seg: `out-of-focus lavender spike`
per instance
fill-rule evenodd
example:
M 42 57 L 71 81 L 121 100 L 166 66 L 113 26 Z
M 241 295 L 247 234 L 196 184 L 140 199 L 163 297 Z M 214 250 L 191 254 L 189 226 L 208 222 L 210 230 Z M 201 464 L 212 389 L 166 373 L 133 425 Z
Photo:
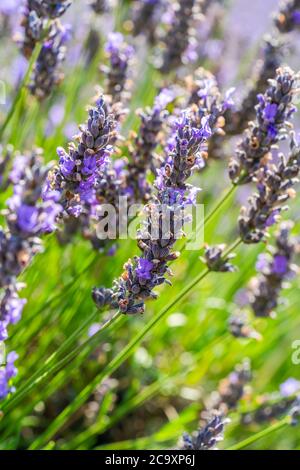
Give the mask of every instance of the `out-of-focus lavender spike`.
M 110 33 L 108 41 L 105 46 L 105 50 L 108 56 L 110 62 L 109 66 L 102 66 L 100 70 L 106 74 L 106 94 L 111 98 L 111 104 L 122 103 L 127 102 L 129 95 L 129 78 L 130 66 L 134 52 L 134 48 L 126 43 L 122 34 L 118 32 Z
M 282 63 L 283 51 L 285 43 L 280 39 L 269 36 L 264 39 L 264 44 L 262 54 L 262 58 L 257 61 L 254 68 L 255 72 L 251 80 L 250 86 L 241 104 L 237 110 L 230 109 L 226 111 L 225 118 L 226 123 L 225 128 L 226 134 L 233 135 L 240 134 L 247 126 L 249 122 L 255 118 L 255 113 L 257 100 L 257 96 L 265 91 L 268 85 L 268 81 L 274 77 L 274 71 L 278 69 Z
M 9 178 L 13 188 L 13 194 L 7 202 L 7 209 L 4 213 L 7 224 L 7 229 L 0 228 L 0 288 L 4 288 L 4 293 L 0 299 L 0 340 L 6 340 L 8 336 L 8 328 L 10 324 L 16 323 L 20 320 L 26 300 L 19 298 L 18 291 L 20 287 L 16 279 L 29 264 L 34 256 L 42 250 L 40 235 L 54 231 L 56 227 L 56 220 L 62 208 L 57 201 L 59 195 L 54 191 L 48 191 L 47 196 L 42 199 L 44 185 L 49 168 L 43 165 L 41 153 L 38 149 L 30 155 L 17 156 L 13 163 Z M 10 370 L 5 369 L 0 371 L 0 399 L 12 390 L 6 386 L 14 374 L 6 380 Z M 12 368 L 13 364 L 8 355 L 8 366 Z
M 193 22 L 194 15 L 198 14 L 201 2 L 197 0 L 179 0 L 171 4 L 172 11 L 171 14 L 172 18 L 167 32 L 162 41 L 164 45 L 164 50 L 160 70 L 164 73 L 168 73 L 173 70 L 182 65 L 182 57 L 189 44 L 190 38 L 190 28 Z
M 11 381 L 17 374 L 17 369 L 14 364 L 17 359 L 18 359 L 18 355 L 13 351 L 8 354 L 6 359 L 6 363 L 4 367 L 0 367 L 0 400 L 2 400 L 15 391 L 14 387 L 11 386 Z
M 291 229 L 291 224 L 287 223 L 283 223 L 280 228 L 276 236 L 276 245 L 275 249 L 270 256 L 260 260 L 259 266 L 260 274 L 251 280 L 248 293 L 249 300 L 249 304 L 256 317 L 274 317 L 276 309 L 280 300 L 280 293 L 284 286 L 286 280 L 290 279 L 298 269 L 292 263 L 296 250 L 299 249 L 299 241 L 292 238 L 290 233 Z
M 161 19 L 162 9 L 164 2 L 163 0 L 141 0 L 135 2 L 132 16 L 133 26 L 133 35 L 137 36 L 141 34 L 145 35 L 150 43 L 154 45 L 157 40 L 157 27 Z
M 292 31 L 300 28 L 300 0 L 283 0 L 280 4 L 279 12 L 274 16 L 274 22 L 276 26 L 281 33 L 288 33 Z
M 51 39 L 53 33 L 57 28 L 59 23 L 57 19 L 62 16 L 72 3 L 72 1 L 66 0 L 59 1 L 53 0 L 27 0 L 24 10 L 24 16 L 21 24 L 24 29 L 24 36 L 22 39 L 22 50 L 26 58 L 29 58 L 34 50 L 36 44 L 44 38 L 46 27 L 48 28 L 48 35 Z
M 202 145 L 212 133 L 204 121 L 201 129 L 193 128 L 189 117 L 184 114 L 181 120 L 177 122 L 175 129 L 175 144 L 166 164 L 160 171 L 155 183 L 157 193 L 146 207 L 147 219 L 145 227 L 139 234 L 138 245 L 142 252 L 142 256 L 136 257 L 133 261 L 129 260 L 124 266 L 125 270 L 121 277 L 115 281 L 113 289 L 94 288 L 93 293 L 93 298 L 99 308 L 109 304 L 112 308 L 117 308 L 125 314 L 143 313 L 145 308 L 145 300 L 157 297 L 154 288 L 168 281 L 165 276 L 170 273 L 168 263 L 177 258 L 180 254 L 171 251 L 182 229 L 182 212 L 186 206 L 195 203 L 196 192 L 194 187 L 190 187 L 186 181 L 191 175 L 196 164 Z M 169 221 L 168 227 L 163 226 L 165 219 Z
M 249 360 L 245 359 L 242 363 L 237 365 L 232 373 L 226 378 L 221 381 L 218 388 L 218 392 L 212 395 L 211 399 L 212 399 L 211 407 L 227 415 L 228 411 L 236 409 L 239 402 L 244 396 L 246 392 L 247 385 L 252 379 L 251 365 Z
M 224 133 L 223 129 L 225 124 L 224 113 L 233 106 L 232 95 L 235 89 L 231 88 L 223 99 L 219 90 L 215 76 L 208 71 L 200 67 L 195 73 L 193 77 L 188 77 L 186 81 L 188 89 L 189 95 L 188 105 L 195 105 L 192 109 L 195 117 L 194 122 L 195 126 L 199 125 L 204 117 L 209 117 L 208 123 L 212 130 L 211 132 L 223 135 Z
M 29 88 L 32 94 L 42 101 L 43 100 L 50 96 L 55 86 L 59 85 L 63 79 L 64 75 L 60 67 L 65 58 L 66 49 L 65 45 L 70 36 L 69 28 L 58 24 L 56 28 L 52 30 L 51 37 L 44 43 L 34 68 Z
M 279 157 L 279 161 L 278 165 L 268 165 L 262 172 L 261 177 L 258 177 L 257 192 L 250 198 L 248 207 L 242 207 L 239 219 L 239 231 L 243 242 L 247 244 L 258 243 L 265 238 L 268 228 L 276 223 L 281 212 L 286 208 L 284 204 L 289 198 L 293 198 L 295 194 L 293 187 L 298 181 L 300 169 L 300 148 L 293 135 L 292 136 L 290 145 L 291 149 L 287 159 L 281 154 Z
M 275 79 L 269 81 L 270 85 L 264 95 L 258 95 L 258 104 L 256 108 L 256 118 L 255 122 L 250 123 L 243 136 L 242 141 L 238 144 L 236 154 L 236 159 L 231 160 L 229 167 L 229 174 L 232 181 L 237 185 L 248 183 L 253 179 L 256 173 L 264 161 L 269 157 L 272 147 L 280 141 L 287 137 L 290 126 L 289 120 L 296 109 L 293 103 L 295 96 L 298 92 L 298 76 L 288 66 L 277 70 Z
M 90 5 L 94 12 L 99 15 L 105 13 L 107 13 L 110 9 L 110 1 L 108 0 L 90 0 Z
M 230 260 L 236 256 L 232 254 L 225 255 L 224 252 L 227 245 L 217 245 L 215 246 L 206 246 L 202 260 L 207 266 L 210 271 L 219 272 L 232 272 L 236 271 L 236 267 L 231 264 Z
M 247 317 L 245 312 L 234 313 L 234 314 L 230 316 L 228 323 L 228 327 L 229 331 L 235 338 L 244 339 L 248 338 L 249 339 L 261 340 L 261 335 L 252 327 L 250 322 Z
M 167 114 L 166 107 L 175 97 L 170 89 L 163 89 L 156 98 L 153 107 L 139 112 L 141 123 L 130 150 L 130 162 L 128 166 L 128 186 L 133 192 L 135 201 L 140 201 L 145 202 L 149 200 L 151 196 L 151 188 L 146 179 L 147 173 L 150 169 L 156 172 L 155 168 L 161 165 L 158 161 L 158 156 L 154 153 L 159 141 L 159 135 L 162 130 Z
M 49 189 L 59 191 L 61 195 L 61 203 L 67 214 L 77 217 L 83 212 L 85 203 L 89 205 L 96 203 L 95 196 L 95 185 L 98 178 L 106 164 L 108 157 L 113 149 L 110 144 L 114 137 L 115 121 L 113 115 L 109 113 L 104 100 L 101 96 L 97 101 L 96 106 L 89 109 L 89 116 L 86 125 L 80 127 L 80 133 L 76 137 L 76 141 L 70 143 L 67 151 L 59 147 L 57 151 L 59 158 L 59 166 L 49 173 L 48 180 Z
M 203 450 L 209 450 L 216 449 L 217 443 L 223 440 L 223 434 L 225 425 L 229 422 L 229 419 L 225 419 L 222 415 L 215 414 L 212 418 L 208 419 L 208 422 L 201 428 L 197 432 L 192 435 L 185 433 L 182 438 L 182 443 L 179 449 L 186 450 L 192 450 L 196 451 Z

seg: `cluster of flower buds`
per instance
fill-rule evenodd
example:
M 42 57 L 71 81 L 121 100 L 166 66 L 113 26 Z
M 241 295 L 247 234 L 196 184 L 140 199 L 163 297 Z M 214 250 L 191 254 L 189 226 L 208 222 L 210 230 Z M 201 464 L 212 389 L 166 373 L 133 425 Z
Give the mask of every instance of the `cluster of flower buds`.
M 0 288 L 4 290 L 0 300 L 0 340 L 6 340 L 8 336 L 7 326 L 17 323 L 20 319 L 26 300 L 19 298 L 18 291 L 21 286 L 17 283 L 17 278 L 30 263 L 34 255 L 42 251 L 42 245 L 39 236 L 43 234 L 52 232 L 56 227 L 55 223 L 61 208 L 57 201 L 59 194 L 48 191 L 43 200 L 43 190 L 49 167 L 43 165 L 41 152 L 37 150 L 30 155 L 18 156 L 14 160 L 12 169 L 9 175 L 10 182 L 13 187 L 13 195 L 7 202 L 7 209 L 4 213 L 8 227 L 0 229 Z M 8 369 L 8 376 L 11 369 Z
M 110 33 L 108 41 L 104 47 L 109 59 L 109 66 L 101 66 L 101 71 L 106 75 L 106 93 L 110 98 L 111 105 L 118 103 L 123 103 L 127 101 L 130 95 L 129 94 L 130 84 L 129 77 L 130 67 L 134 52 L 133 47 L 126 43 L 122 34 L 118 32 Z
M 298 177 L 300 169 L 300 148 L 292 133 L 290 145 L 290 153 L 287 159 L 281 153 L 279 156 L 279 163 L 266 166 L 262 171 L 262 175 L 258 177 L 257 192 L 250 198 L 248 207 L 242 207 L 241 214 L 239 220 L 239 230 L 241 238 L 245 244 L 258 243 L 265 238 L 268 228 L 278 221 L 279 215 L 285 208 L 284 203 L 290 198 L 296 196 L 293 187 L 298 181 Z
M 236 366 L 233 372 L 231 372 L 229 376 L 221 381 L 219 385 L 218 391 L 211 396 L 212 403 L 210 404 L 210 408 L 217 410 L 222 413 L 226 415 L 228 411 L 236 409 L 239 402 L 245 395 L 247 388 L 247 384 L 251 381 L 252 377 L 251 366 L 249 360 L 244 360 L 243 363 Z
M 167 89 L 163 89 L 155 99 L 153 107 L 139 112 L 141 123 L 138 131 L 134 137 L 134 140 L 130 149 L 130 161 L 128 165 L 128 189 L 132 192 L 135 201 L 147 202 L 150 198 L 151 194 L 151 188 L 146 179 L 148 170 L 152 170 L 155 174 L 155 168 L 161 166 L 161 161 L 159 161 L 159 157 L 155 154 L 155 150 L 159 143 L 160 134 L 163 128 L 167 115 L 166 106 L 173 100 L 174 96 L 171 90 Z
M 142 256 L 136 257 L 133 261 L 129 260 L 124 266 L 125 270 L 121 277 L 115 281 L 113 289 L 95 288 L 93 292 L 94 301 L 100 308 L 106 305 L 119 309 L 122 313 L 129 314 L 143 313 L 145 308 L 145 300 L 158 297 L 152 289 L 168 281 L 164 275 L 171 274 L 168 263 L 180 255 L 172 250 L 174 245 L 182 230 L 184 219 L 184 209 L 189 205 L 194 203 L 198 188 L 190 187 L 186 181 L 191 175 L 201 155 L 201 147 L 211 133 L 207 120 L 203 120 L 203 128 L 192 128 L 191 119 L 184 113 L 182 119 L 177 122 L 175 128 L 175 143 L 165 165 L 159 170 L 155 185 L 157 192 L 146 207 L 147 218 L 144 229 L 139 232 L 138 245 L 142 252 Z
M 292 238 L 290 232 L 291 228 L 291 224 L 287 223 L 282 223 L 276 237 L 276 248 L 271 250 L 271 255 L 269 256 L 266 254 L 260 255 L 257 265 L 260 274 L 251 280 L 248 293 L 249 303 L 256 317 L 270 317 L 274 316 L 274 311 L 278 305 L 280 292 L 284 286 L 285 281 L 291 278 L 297 271 L 297 267 L 292 264 L 295 253 L 299 248 L 299 241 Z
M 237 269 L 230 262 L 231 259 L 235 257 L 235 255 L 231 253 L 227 255 L 224 255 L 224 250 L 225 252 L 226 245 L 218 245 L 214 246 L 206 246 L 205 248 L 204 255 L 201 259 L 207 266 L 210 271 L 219 272 L 233 272 Z
M 57 27 L 52 29 L 50 37 L 44 42 L 36 63 L 34 69 L 29 86 L 30 92 L 40 100 L 43 100 L 49 96 L 50 96 L 55 86 L 59 85 L 63 79 L 64 75 L 61 70 L 60 67 L 65 58 L 66 49 L 65 45 L 70 36 L 68 27 L 58 24 Z
M 16 157 L 9 177 L 14 189 L 13 195 L 7 202 L 8 209 L 4 212 L 8 229 L 1 229 L 0 236 L 0 255 L 1 259 L 0 278 L 0 287 L 7 290 L 1 301 L 1 313 L 6 318 L 14 318 L 20 315 L 8 311 L 7 307 L 9 303 L 14 312 L 20 306 L 13 290 L 16 283 L 16 279 L 29 263 L 35 254 L 41 251 L 41 242 L 38 235 L 52 232 L 55 228 L 56 219 L 61 208 L 57 201 L 59 195 L 55 192 L 48 192 L 47 196 L 42 200 L 43 187 L 49 167 L 43 166 L 40 151 L 36 151 L 29 155 Z
M 293 100 L 298 90 L 298 76 L 288 66 L 277 70 L 275 79 L 269 81 L 270 85 L 264 95 L 258 95 L 259 102 L 256 108 L 256 121 L 251 123 L 244 133 L 242 140 L 238 145 L 236 153 L 236 159 L 231 160 L 229 167 L 229 175 L 234 184 L 244 184 L 250 182 L 254 177 L 263 162 L 270 156 L 270 152 L 275 144 L 287 137 L 287 131 L 291 126 L 289 119 L 296 110 L 293 104 Z
M 293 378 L 288 378 L 280 387 L 280 392 L 273 393 L 261 396 L 258 397 L 259 406 L 247 412 L 242 413 L 241 418 L 241 423 L 244 425 L 254 425 L 252 424 L 260 425 L 265 423 L 272 422 L 277 419 L 279 419 L 283 416 L 288 415 L 293 416 L 295 406 L 297 405 L 298 395 L 300 391 L 300 382 Z M 292 419 L 292 424 L 294 424 Z
M 232 88 L 227 92 L 224 99 L 222 99 L 215 76 L 208 71 L 202 68 L 198 68 L 192 77 L 187 78 L 186 83 L 189 95 L 188 106 L 191 106 L 194 114 L 194 124 L 196 127 L 200 124 L 203 117 L 209 116 L 209 124 L 213 133 L 216 134 L 223 135 L 225 123 L 224 114 L 233 106 L 233 102 L 231 98 L 234 89 Z
M 8 354 L 6 360 L 6 364 L 0 364 L 0 400 L 2 400 L 15 391 L 14 387 L 10 386 L 11 381 L 17 374 L 17 370 L 14 364 L 14 362 L 18 359 L 18 355 L 13 351 Z
M 182 444 L 180 449 L 185 450 L 209 450 L 216 449 L 217 443 L 223 440 L 223 436 L 224 426 L 230 421 L 227 419 L 225 419 L 220 415 L 217 414 L 210 419 L 209 419 L 207 423 L 194 434 L 192 435 L 185 433 L 182 438 Z
M 110 9 L 110 4 L 109 0 L 90 0 L 90 5 L 94 12 L 99 15 L 105 13 L 107 13 Z
M 44 39 L 44 35 L 47 34 L 51 37 L 59 25 L 58 18 L 64 14 L 71 4 L 73 0 L 27 0 L 22 21 L 22 25 L 24 28 L 24 36 L 22 40 L 22 50 L 26 58 L 29 58 L 38 42 Z
M 110 114 L 102 97 L 97 100 L 96 105 L 89 110 L 89 116 L 86 125 L 80 126 L 80 132 L 76 137 L 76 141 L 70 143 L 67 151 L 60 147 L 57 150 L 59 158 L 59 165 L 50 172 L 48 176 L 48 187 L 50 191 L 55 190 L 60 192 L 60 201 L 67 214 L 73 216 L 78 217 L 85 209 L 86 203 L 89 207 L 97 204 L 95 188 L 98 180 L 100 179 L 112 150 L 110 143 L 114 137 L 115 120 L 112 114 Z
M 255 108 L 257 101 L 257 96 L 265 91 L 268 85 L 268 81 L 274 77 L 274 70 L 276 70 L 280 67 L 282 60 L 284 46 L 284 42 L 280 39 L 268 36 L 264 40 L 264 44 L 262 52 L 262 57 L 256 63 L 254 68 L 255 72 L 250 82 L 250 86 L 238 109 L 234 110 L 230 109 L 226 112 L 225 117 L 226 122 L 225 131 L 227 135 L 237 135 L 243 132 L 247 127 L 249 122 L 255 119 Z
M 134 6 L 132 18 L 133 24 L 133 35 L 137 36 L 142 34 L 146 36 L 150 44 L 154 44 L 157 39 L 157 27 L 160 21 L 161 16 L 162 12 L 162 7 L 164 2 L 161 0 L 139 0 Z
M 166 34 L 162 41 L 164 45 L 164 50 L 160 70 L 164 73 L 168 73 L 182 64 L 183 55 L 190 43 L 191 31 L 191 27 L 196 14 L 199 6 L 197 0 L 178 0 L 175 4 L 171 4 L 172 12 L 170 12 L 171 20 Z
M 279 12 L 275 15 L 274 21 L 276 26 L 281 33 L 288 33 L 292 31 L 300 28 L 300 0 L 283 0 L 281 3 Z

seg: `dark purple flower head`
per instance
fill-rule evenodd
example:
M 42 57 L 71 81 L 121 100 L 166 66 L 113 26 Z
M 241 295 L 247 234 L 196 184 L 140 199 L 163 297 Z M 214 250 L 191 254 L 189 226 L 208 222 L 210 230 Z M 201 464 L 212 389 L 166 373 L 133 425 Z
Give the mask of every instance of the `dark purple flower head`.
M 20 229 L 25 232 L 30 233 L 37 233 L 39 229 L 38 219 L 39 213 L 38 208 L 34 206 L 31 206 L 26 204 L 22 204 L 18 209 L 17 214 L 17 223 Z
M 151 271 L 154 266 L 153 262 L 141 257 L 139 257 L 137 261 L 137 265 L 136 272 L 137 275 L 140 280 L 150 280 L 151 278 Z
M 272 272 L 277 275 L 285 275 L 287 272 L 289 268 L 289 263 L 287 258 L 283 255 L 276 255 L 274 258 L 272 268 Z

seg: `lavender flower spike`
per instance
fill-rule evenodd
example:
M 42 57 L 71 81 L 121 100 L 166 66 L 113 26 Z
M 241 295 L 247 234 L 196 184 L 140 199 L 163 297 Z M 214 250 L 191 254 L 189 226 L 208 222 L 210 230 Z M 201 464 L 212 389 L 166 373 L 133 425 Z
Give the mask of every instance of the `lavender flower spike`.
M 270 258 L 266 258 L 265 262 L 260 264 L 260 274 L 250 282 L 249 293 L 249 303 L 256 317 L 272 317 L 275 315 L 274 311 L 278 305 L 279 301 L 279 296 L 286 280 L 290 278 L 297 272 L 297 268 L 291 263 L 296 251 L 299 247 L 299 243 L 290 236 L 291 224 L 283 223 L 280 227 L 276 237 L 276 247 Z
M 133 144 L 130 150 L 130 162 L 128 166 L 128 186 L 133 192 L 135 197 L 135 201 L 141 201 L 146 202 L 150 199 L 151 189 L 146 180 L 147 172 L 151 169 L 155 174 L 155 167 L 161 165 L 161 161 L 158 162 L 159 158 L 154 152 L 159 142 L 159 135 L 162 130 L 165 119 L 168 114 L 166 107 L 173 99 L 173 94 L 171 90 L 167 89 L 163 89 L 156 98 L 153 107 L 139 112 L 141 122 L 139 130 L 135 136 Z
M 172 20 L 167 33 L 163 40 L 165 48 L 162 60 L 161 70 L 163 73 L 167 73 L 175 69 L 182 64 L 182 57 L 189 44 L 190 36 L 190 27 L 191 27 L 194 15 L 194 8 L 197 3 L 195 0 L 178 0 L 175 4 L 172 14 Z
M 281 33 L 288 33 L 292 31 L 300 28 L 300 0 L 283 0 L 280 5 L 280 9 L 278 13 L 274 18 L 275 24 L 278 29 Z
M 257 192 L 250 198 L 248 207 L 242 207 L 239 219 L 239 230 L 241 238 L 245 244 L 259 243 L 266 235 L 269 227 L 275 224 L 280 214 L 287 207 L 283 205 L 289 198 L 293 198 L 295 194 L 293 187 L 298 181 L 300 169 L 300 146 L 296 141 L 293 133 L 290 144 L 290 153 L 287 159 L 283 154 L 279 155 L 279 161 L 278 165 L 269 165 L 261 170 L 261 174 L 257 176 L 258 181 L 257 188 Z
M 193 450 L 197 451 L 202 450 L 212 450 L 217 444 L 219 442 L 223 440 L 224 425 L 228 423 L 230 419 L 224 419 L 221 415 L 215 414 L 207 423 L 204 427 L 200 429 L 192 436 L 186 433 L 184 434 L 182 439 L 183 443 L 181 447 L 182 450 Z
M 48 35 L 49 39 L 59 24 L 58 18 L 63 15 L 72 3 L 72 0 L 28 0 L 25 6 L 23 19 L 21 24 L 24 28 L 24 36 L 22 39 L 22 50 L 25 57 L 29 58 L 31 55 L 37 43 L 42 40 L 47 26 L 49 27 Z
M 143 313 L 145 308 L 144 304 L 145 300 L 158 297 L 152 289 L 168 281 L 165 276 L 171 273 L 167 263 L 177 258 L 180 254 L 171 251 L 182 229 L 182 212 L 187 205 L 192 204 L 195 190 L 187 184 L 187 180 L 191 175 L 201 153 L 201 147 L 211 133 L 205 120 L 201 129 L 193 128 L 189 117 L 184 114 L 181 120 L 177 122 L 175 130 L 175 145 L 169 156 L 168 161 L 159 173 L 155 183 L 157 193 L 146 207 L 147 220 L 144 229 L 139 233 L 138 246 L 142 252 L 141 256 L 127 262 L 123 274 L 114 284 L 113 289 L 94 289 L 93 296 L 95 302 L 100 308 L 108 304 L 113 308 L 117 308 L 125 314 Z M 168 219 L 169 223 L 166 231 L 163 221 Z
M 59 165 L 53 171 L 49 173 L 48 180 L 49 190 L 55 190 L 60 192 L 61 196 L 61 203 L 67 214 L 77 216 L 81 214 L 84 208 L 85 203 L 92 204 L 95 200 L 95 187 L 97 179 L 103 168 L 112 149 L 110 143 L 114 136 L 115 121 L 113 116 L 109 113 L 103 98 L 101 97 L 96 101 L 96 106 L 90 109 L 87 124 L 80 127 L 80 133 L 76 138 L 76 142 L 71 142 L 67 151 L 59 147 L 57 151 L 59 158 Z
M 236 159 L 231 161 L 229 167 L 229 175 L 234 184 L 244 184 L 251 181 L 255 175 L 263 161 L 268 158 L 272 147 L 287 136 L 287 130 L 290 126 L 289 119 L 296 110 L 292 103 L 295 96 L 298 91 L 298 76 L 290 68 L 286 67 L 277 70 L 275 79 L 269 81 L 270 85 L 265 94 L 257 96 L 259 103 L 256 108 L 256 121 L 250 124 L 248 129 L 244 133 L 243 139 L 238 145 L 236 153 Z
M 130 65 L 134 52 L 134 48 L 126 43 L 122 34 L 118 32 L 114 32 L 109 35 L 109 39 L 105 47 L 106 52 L 109 58 L 110 64 L 109 66 L 102 66 L 101 69 L 106 75 L 106 94 L 110 95 L 111 104 L 122 102 L 128 100 L 128 95 L 129 83 L 128 76 L 130 69 Z
M 51 37 L 44 44 L 35 65 L 29 88 L 32 94 L 36 96 L 39 100 L 43 100 L 49 96 L 52 92 L 54 87 L 58 85 L 63 80 L 64 76 L 60 69 L 61 64 L 65 58 L 66 49 L 65 44 L 68 40 L 70 36 L 69 32 L 69 28 L 58 24 L 53 30 Z

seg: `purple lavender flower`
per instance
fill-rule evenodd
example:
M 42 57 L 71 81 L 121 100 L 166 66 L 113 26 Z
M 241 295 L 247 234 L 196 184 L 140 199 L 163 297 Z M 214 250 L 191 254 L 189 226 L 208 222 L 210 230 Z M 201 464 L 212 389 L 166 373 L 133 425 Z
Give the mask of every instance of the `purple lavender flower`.
M 280 39 L 269 36 L 264 37 L 264 43 L 262 48 L 261 55 L 254 67 L 254 71 L 250 86 L 247 89 L 240 105 L 237 109 L 229 109 L 225 114 L 225 125 L 224 130 L 227 135 L 237 135 L 244 131 L 247 127 L 249 122 L 255 119 L 256 106 L 257 102 L 257 96 L 265 92 L 268 85 L 268 81 L 274 77 L 274 71 L 280 67 L 284 50 L 284 42 Z
M 18 323 L 21 319 L 23 308 L 27 301 L 24 299 L 19 298 L 18 293 L 10 288 L 8 288 L 5 293 L 0 300 L 0 341 L 5 341 L 8 337 L 8 333 L 7 329 L 9 325 Z
M 278 29 L 281 33 L 288 33 L 294 30 L 299 29 L 300 23 L 300 0 L 285 0 L 281 2 L 279 11 L 276 15 L 274 19 L 275 24 Z
M 223 435 L 224 427 L 229 421 L 228 419 L 224 419 L 221 415 L 215 414 L 204 426 L 191 436 L 185 432 L 182 439 L 183 442 L 180 448 L 183 450 L 191 450 L 195 451 L 204 450 L 211 450 L 216 447 L 217 443 L 223 440 Z
M 6 362 L 5 366 L 0 368 L 0 400 L 2 400 L 7 397 L 10 393 L 13 393 L 15 389 L 10 385 L 11 381 L 11 379 L 15 377 L 17 373 L 17 370 L 14 364 L 14 362 L 18 359 L 18 355 L 14 352 L 10 352 L 7 356 Z
M 276 237 L 276 247 L 275 251 L 265 264 L 263 269 L 257 277 L 251 280 L 249 287 L 249 303 L 256 317 L 274 317 L 274 311 L 279 303 L 279 296 L 285 281 L 291 277 L 295 271 L 292 261 L 296 251 L 297 243 L 290 235 L 291 225 L 287 223 L 282 223 Z
M 239 229 L 241 237 L 244 243 L 258 243 L 265 237 L 267 229 L 276 222 L 281 212 L 285 208 L 284 204 L 289 198 L 294 196 L 293 186 L 298 182 L 298 177 L 300 170 L 300 148 L 293 135 L 292 136 L 290 146 L 291 150 L 287 159 L 281 154 L 279 157 L 279 161 L 278 165 L 269 165 L 264 169 L 261 170 L 261 175 L 257 174 L 258 181 L 257 188 L 257 192 L 250 198 L 248 207 L 242 207 L 241 214 L 239 220 Z
M 105 50 L 109 58 L 110 64 L 109 66 L 102 66 L 101 69 L 106 75 L 106 93 L 110 96 L 111 104 L 122 103 L 128 99 L 128 95 L 129 83 L 128 76 L 130 69 L 130 65 L 134 52 L 134 48 L 126 43 L 122 34 L 118 32 L 110 33 L 108 41 L 105 46 Z
M 63 0 L 59 1 L 55 0 L 27 0 L 27 1 L 24 11 L 24 16 L 22 21 L 22 25 L 24 28 L 24 36 L 22 40 L 22 50 L 25 57 L 29 58 L 38 42 L 45 39 L 45 34 L 50 40 L 56 30 L 62 28 L 57 18 L 64 14 L 71 4 L 73 0 Z M 45 30 L 47 26 L 48 31 Z
M 159 135 L 163 128 L 168 113 L 165 108 L 174 98 L 172 91 L 168 89 L 163 89 L 156 98 L 152 108 L 147 108 L 139 113 L 141 123 L 130 150 L 130 162 L 128 166 L 127 186 L 132 189 L 134 195 L 135 201 L 140 201 L 147 202 L 151 195 L 151 188 L 146 180 L 148 171 L 151 170 L 155 173 L 157 166 L 160 166 L 159 157 L 155 154 L 155 150 L 159 142 Z
M 153 289 L 167 281 L 165 275 L 170 272 L 168 262 L 177 258 L 179 254 L 171 251 L 182 228 L 182 211 L 190 202 L 190 187 L 186 182 L 191 175 L 203 142 L 212 134 L 205 128 L 197 129 L 192 127 L 191 119 L 184 113 L 182 119 L 177 122 L 175 130 L 175 145 L 164 168 L 155 184 L 157 188 L 157 193 L 146 207 L 147 219 L 144 229 L 139 232 L 138 245 L 142 252 L 142 256 L 135 258 L 133 263 L 130 259 L 126 264 L 124 272 L 120 278 L 116 280 L 113 289 L 105 289 L 101 288 L 93 290 L 93 298 L 98 307 L 102 307 L 107 304 L 127 314 L 143 313 L 145 307 L 144 303 L 146 299 L 157 297 Z M 163 220 L 169 220 L 170 224 L 167 231 L 163 224 Z
M 238 145 L 236 153 L 236 160 L 230 161 L 229 171 L 230 177 L 235 184 L 244 184 L 252 180 L 262 163 L 263 159 L 267 157 L 273 145 L 286 137 L 289 126 L 289 119 L 296 110 L 292 103 L 297 90 L 297 86 L 298 76 L 288 68 L 277 69 L 275 80 L 270 80 L 270 85 L 265 94 L 257 96 L 259 103 L 256 109 L 256 121 L 250 124 L 249 128 L 245 132 L 242 140 Z
M 51 37 L 47 41 L 43 43 L 43 46 L 36 63 L 29 86 L 30 92 L 41 101 L 50 96 L 55 86 L 60 84 L 64 77 L 63 73 L 61 71 L 60 67 L 65 57 L 65 53 L 66 49 L 65 45 L 70 37 L 70 28 L 59 25 L 52 29 Z
M 161 71 L 164 73 L 168 73 L 182 64 L 182 56 L 188 47 L 190 39 L 190 28 L 192 24 L 194 14 L 195 0 L 178 0 L 175 4 L 170 6 L 173 10 L 171 15 L 172 19 L 165 37 L 163 38 L 164 48 L 164 52 L 162 60 Z
M 113 117 L 109 112 L 102 97 L 97 100 L 96 106 L 90 109 L 88 121 L 85 126 L 80 126 L 80 133 L 77 137 L 77 141 L 69 144 L 68 152 L 61 148 L 58 148 L 59 164 L 48 176 L 48 185 L 49 191 L 58 191 L 61 195 L 60 201 L 65 211 L 70 215 L 78 216 L 85 211 L 85 203 L 92 204 L 93 200 L 96 204 L 96 188 L 101 180 L 104 168 L 106 168 L 108 157 L 113 149 L 110 144 L 114 137 L 115 122 Z
M 155 44 L 157 37 L 157 28 L 160 22 L 161 16 L 163 12 L 163 0 L 140 0 L 142 1 L 135 2 L 135 4 L 132 16 L 133 26 L 133 35 L 137 36 L 142 34 L 146 36 L 150 44 Z

